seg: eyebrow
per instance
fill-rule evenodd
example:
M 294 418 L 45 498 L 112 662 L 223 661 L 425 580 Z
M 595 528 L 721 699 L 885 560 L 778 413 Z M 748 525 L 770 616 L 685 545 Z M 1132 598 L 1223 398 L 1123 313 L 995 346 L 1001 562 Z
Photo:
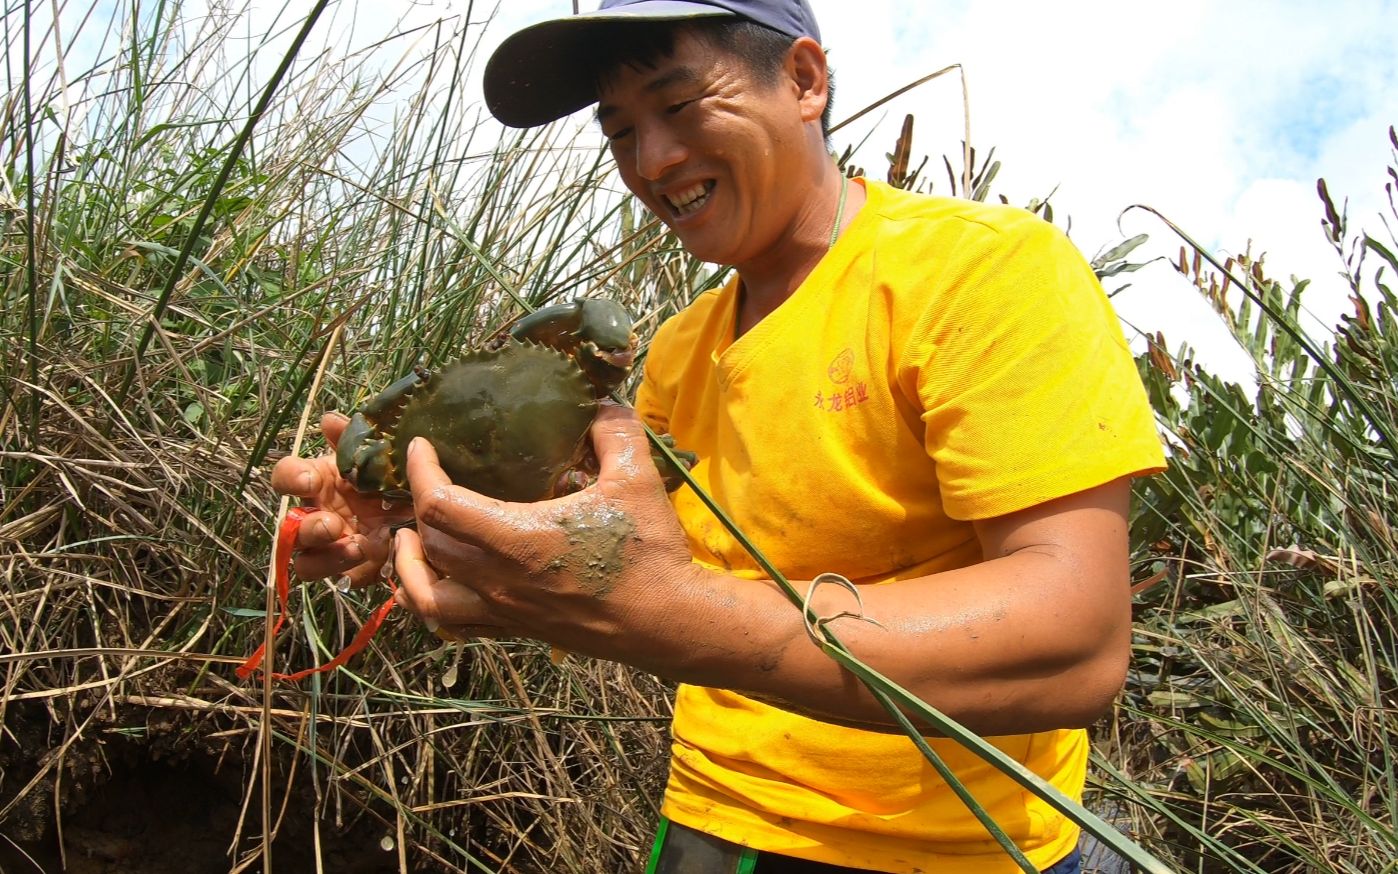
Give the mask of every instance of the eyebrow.
M 677 84 L 690 84 L 699 80 L 699 74 L 693 68 L 681 66 L 672 69 L 646 83 L 643 90 L 648 93 L 654 93 Z M 598 124 L 616 112 L 616 107 L 599 102 L 594 119 Z

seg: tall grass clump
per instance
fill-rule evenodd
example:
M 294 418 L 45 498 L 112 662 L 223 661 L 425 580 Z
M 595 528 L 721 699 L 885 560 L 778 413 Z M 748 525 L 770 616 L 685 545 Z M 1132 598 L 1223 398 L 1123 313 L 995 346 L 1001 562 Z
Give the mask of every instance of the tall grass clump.
M 378 870 L 623 870 L 646 847 L 666 758 L 667 695 L 655 681 L 612 665 L 574 662 L 555 669 L 533 644 L 479 643 L 446 653 L 411 622 L 392 622 L 353 668 L 263 700 L 261 687 L 234 683 L 229 668 L 260 641 L 268 550 L 278 505 L 265 482 L 270 463 L 306 438 L 303 453 L 320 449 L 305 413 L 349 408 L 417 362 L 440 361 L 498 329 L 528 305 L 599 292 L 621 299 L 647 332 L 711 278 L 611 190 L 602 149 L 559 128 L 502 137 L 465 90 L 483 24 L 470 16 L 394 27 L 351 52 L 322 52 L 328 38 L 349 39 L 343 7 L 311 23 L 300 6 L 234 9 L 173 1 L 76 7 L 21 4 L 3 20 L 10 87 L 0 108 L 0 563 L 3 568 L 0 831 L 23 852 L 35 856 L 82 832 L 84 799 L 119 791 L 117 776 L 156 757 L 209 760 L 241 780 L 217 860 L 185 859 L 185 870 L 254 869 L 272 856 L 264 842 L 299 817 L 310 823 L 278 846 L 287 871 L 325 864 L 337 835 L 363 832 Z M 308 583 L 277 656 L 280 665 L 310 666 L 343 646 L 381 593 L 347 594 Z
M 1218 378 L 1194 363 L 1188 347 L 1171 354 L 1158 334 L 1139 363 L 1173 453 L 1168 473 L 1139 483 L 1135 550 L 1139 575 L 1134 670 L 1101 764 L 1105 770 L 1127 776 L 1138 813 L 1137 831 L 1188 870 L 1393 872 L 1398 866 L 1398 689 L 1398 464 L 1398 355 L 1397 240 L 1398 136 L 1389 128 L 1393 157 L 1380 233 L 1358 229 L 1320 181 L 1322 224 L 1353 307 L 1328 336 L 1312 337 L 1303 329 L 1305 279 L 1284 283 L 1268 276 L 1261 259 L 1246 251 L 1221 262 L 1184 235 L 1176 270 L 1212 304 L 1255 366 L 1256 391 Z

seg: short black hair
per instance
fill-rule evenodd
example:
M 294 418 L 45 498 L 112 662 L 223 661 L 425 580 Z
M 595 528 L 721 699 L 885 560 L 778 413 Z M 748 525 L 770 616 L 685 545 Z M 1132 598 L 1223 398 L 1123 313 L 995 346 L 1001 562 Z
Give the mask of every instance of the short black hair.
M 673 56 L 677 34 L 683 29 L 705 41 L 714 48 L 737 57 L 764 85 L 774 84 L 795 39 L 765 26 L 742 18 L 703 18 L 681 22 L 665 21 L 638 21 L 598 28 L 597 38 L 589 43 L 587 57 L 580 63 L 599 91 L 621 67 L 652 69 L 661 59 Z M 827 102 L 821 118 L 822 133 L 828 141 L 831 124 L 834 90 L 834 75 L 828 73 Z

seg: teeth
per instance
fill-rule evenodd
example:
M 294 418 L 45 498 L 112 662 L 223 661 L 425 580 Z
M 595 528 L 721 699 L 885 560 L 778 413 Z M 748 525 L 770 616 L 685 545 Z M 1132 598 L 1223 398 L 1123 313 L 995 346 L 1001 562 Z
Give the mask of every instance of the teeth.
M 690 213 L 698 209 L 702 204 L 711 189 L 711 183 L 699 183 L 685 190 L 673 195 L 665 195 L 665 199 L 674 210 L 681 215 Z

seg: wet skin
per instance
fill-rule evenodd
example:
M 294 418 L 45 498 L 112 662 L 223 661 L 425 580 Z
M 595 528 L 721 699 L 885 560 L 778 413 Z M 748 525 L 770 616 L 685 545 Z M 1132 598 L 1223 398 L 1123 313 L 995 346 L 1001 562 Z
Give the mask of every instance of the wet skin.
M 455 636 L 530 636 L 579 653 L 618 659 L 626 648 L 616 646 L 634 632 L 638 616 L 679 597 L 679 590 L 695 585 L 700 572 L 690 563 L 686 539 L 668 502 L 661 477 L 651 461 L 644 433 L 634 411 L 606 402 L 590 434 L 601 465 L 597 482 L 582 491 L 553 500 L 522 504 L 500 501 L 452 484 L 440 466 L 431 444 L 421 438 L 410 444 L 407 464 L 419 529 L 397 532 L 394 563 L 400 580 L 399 601 L 435 630 L 442 629 Z

